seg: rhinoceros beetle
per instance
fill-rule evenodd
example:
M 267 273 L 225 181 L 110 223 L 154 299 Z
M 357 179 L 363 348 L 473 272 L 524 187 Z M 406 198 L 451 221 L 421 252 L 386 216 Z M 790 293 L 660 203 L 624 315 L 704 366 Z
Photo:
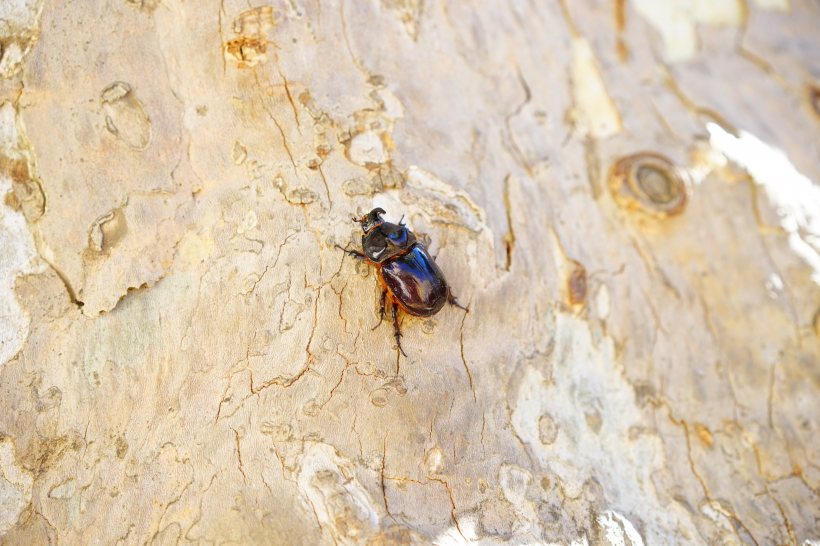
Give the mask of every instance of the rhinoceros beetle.
M 381 208 L 375 208 L 362 218 L 353 218 L 354 222 L 359 223 L 364 233 L 362 240 L 363 253 L 336 246 L 351 256 L 376 267 L 382 288 L 379 325 L 383 322 L 387 295 L 391 297 L 394 332 L 399 351 L 406 357 L 401 345 L 401 334 L 397 316 L 399 308 L 412 316 L 427 317 L 437 314 L 447 302 L 468 312 L 466 307 L 459 305 L 452 293 L 442 272 L 423 244 L 401 221 L 397 224 L 384 221 L 380 216 L 386 212 Z

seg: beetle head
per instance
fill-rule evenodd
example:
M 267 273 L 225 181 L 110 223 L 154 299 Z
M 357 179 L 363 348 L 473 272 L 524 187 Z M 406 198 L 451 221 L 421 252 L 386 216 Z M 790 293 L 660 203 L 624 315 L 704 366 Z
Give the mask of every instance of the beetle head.
M 356 219 L 354 220 L 360 223 L 363 231 L 367 233 L 375 227 L 380 225 L 384 222 L 380 216 L 386 212 L 380 208 L 375 208 L 366 215 L 360 219 Z

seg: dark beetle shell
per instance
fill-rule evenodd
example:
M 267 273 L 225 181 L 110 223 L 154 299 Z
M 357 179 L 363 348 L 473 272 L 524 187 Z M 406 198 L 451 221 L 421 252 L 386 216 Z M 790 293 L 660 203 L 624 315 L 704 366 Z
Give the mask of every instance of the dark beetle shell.
M 381 266 L 380 274 L 385 285 L 405 311 L 413 315 L 424 317 L 431 316 L 437 313 L 444 305 L 448 301 L 449 289 L 443 274 L 421 244 L 417 243 L 412 249 Z

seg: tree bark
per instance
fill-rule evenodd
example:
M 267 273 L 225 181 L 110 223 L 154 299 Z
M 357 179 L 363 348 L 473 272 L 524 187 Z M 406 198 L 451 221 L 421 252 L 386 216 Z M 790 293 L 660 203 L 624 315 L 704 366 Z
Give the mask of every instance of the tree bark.
M 0 545 L 63 544 L 785 544 L 820 546 L 820 355 L 816 315 L 820 301 L 820 32 L 820 5 L 810 0 L 603 0 L 524 2 L 321 1 L 3 0 L 0 14 Z M 350 219 L 376 206 L 424 238 L 467 313 L 449 305 L 432 318 L 401 317 L 405 357 L 398 352 L 389 319 L 380 326 L 377 272 L 334 247 L 359 248 L 361 231 Z

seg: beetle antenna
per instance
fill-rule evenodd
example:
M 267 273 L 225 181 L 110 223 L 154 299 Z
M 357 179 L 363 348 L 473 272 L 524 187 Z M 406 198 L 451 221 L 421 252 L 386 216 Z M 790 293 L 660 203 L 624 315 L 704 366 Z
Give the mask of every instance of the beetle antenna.
M 401 226 L 405 226 L 405 224 L 401 222 L 403 221 L 404 215 L 402 215 L 401 219 L 399 221 L 399 225 Z

